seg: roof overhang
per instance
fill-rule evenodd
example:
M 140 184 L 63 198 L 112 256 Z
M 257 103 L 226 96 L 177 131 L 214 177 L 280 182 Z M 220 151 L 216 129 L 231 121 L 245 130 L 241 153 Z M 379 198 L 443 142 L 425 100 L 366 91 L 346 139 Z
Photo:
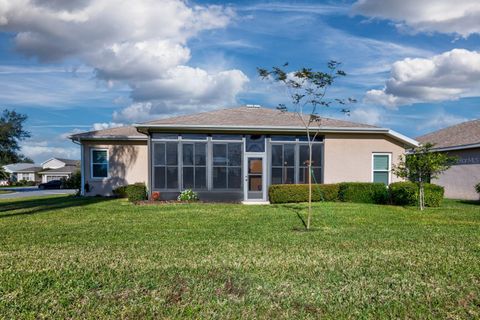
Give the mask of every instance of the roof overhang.
M 439 151 L 437 152 L 446 151 L 464 150 L 467 149 L 480 148 L 480 143 L 475 143 L 477 144 L 472 144 L 455 146 L 443 147 L 435 148 L 435 147 L 430 150 L 434 151 Z
M 95 141 L 102 140 L 107 141 L 111 140 L 118 141 L 147 141 L 148 139 L 147 137 L 133 136 L 97 136 L 83 137 L 69 136 L 68 138 L 72 140 L 73 141 L 81 142 L 82 141 Z
M 138 131 L 145 134 L 149 134 L 150 132 L 163 131 L 170 132 L 179 131 L 202 132 L 218 132 L 247 133 L 251 132 L 274 133 L 305 133 L 306 128 L 294 126 L 290 127 L 286 126 L 235 126 L 213 125 L 163 125 L 134 124 Z M 420 144 L 417 141 L 388 128 L 368 127 L 363 128 L 361 127 L 310 127 L 309 129 L 313 131 L 317 131 L 321 133 L 342 133 L 373 134 L 384 134 L 411 147 L 416 147 Z

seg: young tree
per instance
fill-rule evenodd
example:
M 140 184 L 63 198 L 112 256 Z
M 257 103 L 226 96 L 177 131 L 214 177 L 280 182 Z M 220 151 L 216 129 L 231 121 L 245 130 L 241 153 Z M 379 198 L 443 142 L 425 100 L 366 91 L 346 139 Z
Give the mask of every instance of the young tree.
M 400 156 L 398 164 L 393 167 L 393 171 L 396 176 L 410 180 L 418 185 L 418 192 L 419 206 L 420 210 L 423 210 L 425 206 L 424 184 L 429 182 L 433 179 L 437 178 L 440 174 L 448 169 L 456 161 L 456 157 L 451 157 L 444 153 L 431 151 L 435 144 L 427 143 L 414 149 L 411 153 Z
M 28 116 L 6 109 L 0 114 L 0 165 L 19 162 L 24 160 L 31 161 L 30 159 L 24 157 L 23 155 L 19 154 L 20 147 L 19 142 L 31 136 L 30 133 L 24 130 L 24 123 L 27 119 Z
M 312 212 L 312 149 L 313 143 L 320 131 L 321 119 L 318 114 L 322 107 L 328 107 L 335 102 L 341 105 L 356 102 L 354 99 L 327 99 L 326 95 L 328 88 L 332 86 L 337 78 L 346 76 L 346 73 L 339 69 L 342 63 L 335 61 L 329 61 L 327 65 L 327 71 L 315 71 L 309 68 L 301 68 L 297 70 L 289 72 L 286 69 L 289 63 L 285 63 L 282 67 L 274 67 L 271 69 L 257 68 L 259 76 L 264 80 L 269 80 L 281 84 L 287 89 L 293 110 L 300 120 L 305 128 L 307 137 L 309 154 L 309 160 L 307 164 L 309 174 L 308 175 L 309 194 L 308 205 L 308 214 L 307 218 L 306 229 L 310 229 Z M 276 108 L 282 111 L 288 111 L 288 107 L 284 104 L 281 104 Z M 342 109 L 342 112 L 348 113 L 349 109 Z

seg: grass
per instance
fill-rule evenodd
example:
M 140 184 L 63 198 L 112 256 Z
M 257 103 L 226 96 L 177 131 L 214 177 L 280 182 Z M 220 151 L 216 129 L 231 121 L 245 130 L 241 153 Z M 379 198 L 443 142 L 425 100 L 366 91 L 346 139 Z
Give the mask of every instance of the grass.
M 247 206 L 228 204 L 172 204 L 157 206 L 135 206 L 123 200 L 85 199 L 58 196 L 23 200 L 0 200 L 0 318 L 238 318 L 279 318 L 364 318 L 471 319 L 480 317 L 480 205 L 447 200 L 443 207 L 420 212 L 412 208 L 343 203 L 319 203 L 314 206 L 314 232 L 303 232 L 296 212 L 305 210 L 305 205 Z
M 1 190 L 0 188 L 0 195 L 3 194 L 7 194 L 12 193 L 15 191 L 5 190 Z

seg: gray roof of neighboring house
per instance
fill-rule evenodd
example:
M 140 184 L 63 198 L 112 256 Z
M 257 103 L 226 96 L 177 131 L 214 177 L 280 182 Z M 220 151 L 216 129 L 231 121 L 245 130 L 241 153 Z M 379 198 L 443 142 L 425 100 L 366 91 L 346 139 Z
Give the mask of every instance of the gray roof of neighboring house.
M 16 171 L 16 172 L 21 173 L 25 173 L 38 172 L 42 170 L 42 167 L 36 166 L 32 166 L 22 169 Z M 32 165 L 31 163 L 30 165 Z
M 289 112 L 284 112 L 274 109 L 259 107 L 252 107 L 245 106 L 234 108 L 217 110 L 156 120 L 143 123 L 139 126 L 178 125 L 193 125 L 216 126 L 242 126 L 275 127 L 296 127 L 303 128 L 305 127 L 301 119 L 297 113 Z M 344 127 L 353 128 L 374 128 L 374 126 L 353 122 L 328 118 L 321 118 L 319 124 L 323 127 L 335 127 L 340 128 Z M 303 120 L 308 121 L 308 116 L 305 115 Z
M 30 163 L 14 163 L 16 164 L 12 164 L 4 165 L 3 168 L 9 172 L 16 172 L 23 169 L 30 168 L 37 165 Z
M 110 139 L 114 138 L 121 139 L 131 138 L 136 139 L 147 139 L 146 135 L 138 132 L 134 126 L 122 126 L 124 127 L 119 127 L 93 131 L 71 135 L 70 138 L 75 140 L 88 139 L 101 139 L 103 138 Z
M 61 158 L 55 158 L 57 157 L 53 158 L 56 159 L 64 163 L 65 163 L 66 166 L 76 166 L 80 165 L 80 161 L 78 160 L 67 159 Z
M 480 147 L 480 119 L 468 121 L 430 133 L 416 138 L 419 142 L 424 143 L 430 142 L 435 144 L 435 149 L 452 148 L 457 148 Z
M 79 170 L 79 167 L 77 166 L 64 166 L 64 167 L 53 169 L 49 169 L 43 170 L 40 172 L 38 173 L 43 174 L 62 173 L 71 173 L 75 172 Z

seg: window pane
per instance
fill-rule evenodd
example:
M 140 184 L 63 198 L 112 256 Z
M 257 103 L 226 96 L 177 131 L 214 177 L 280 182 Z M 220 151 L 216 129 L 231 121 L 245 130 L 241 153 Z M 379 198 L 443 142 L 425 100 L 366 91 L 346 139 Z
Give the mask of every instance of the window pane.
M 311 140 L 314 141 L 319 142 L 323 141 L 323 136 L 317 135 L 314 140 L 314 135 L 311 135 Z M 299 140 L 299 141 L 308 142 L 308 139 L 306 134 L 304 135 L 298 136 Z
M 108 175 L 108 165 L 106 164 L 93 164 L 92 167 L 92 176 L 95 177 L 107 177 Z
M 178 143 L 176 142 L 170 142 L 166 143 L 166 149 L 167 155 L 166 157 L 167 165 L 177 165 L 178 161 Z
M 231 189 L 240 189 L 241 187 L 241 168 L 228 168 L 228 188 Z
M 263 135 L 247 135 L 246 142 L 246 151 L 249 152 L 264 152 L 265 150 L 265 136 Z
M 313 170 L 312 183 L 318 183 L 316 184 L 322 183 L 322 171 L 321 167 L 313 167 L 312 170 Z
M 176 167 L 167 167 L 167 173 L 166 171 L 167 179 L 167 188 L 172 189 L 177 189 L 178 187 L 178 168 Z
M 282 145 L 272 145 L 272 153 L 271 157 L 272 161 L 272 166 L 283 166 L 283 149 Z
M 226 165 L 227 163 L 227 149 L 226 144 L 214 144 L 213 147 L 213 165 Z
M 194 184 L 194 168 L 192 167 L 184 167 L 183 170 L 183 189 L 189 189 L 193 188 Z
M 282 175 L 283 169 L 281 168 L 272 168 L 272 179 L 271 183 L 274 184 L 282 184 Z
M 214 167 L 213 170 L 213 188 L 220 189 L 225 189 L 227 185 L 226 180 L 227 176 L 226 167 Z
M 283 183 L 287 184 L 291 184 L 295 183 L 294 172 L 294 168 L 292 167 L 287 167 L 289 168 L 284 168 L 284 179 Z
M 106 163 L 107 161 L 107 151 L 105 150 L 93 150 L 92 153 L 92 163 Z
M 299 170 L 299 183 L 302 184 L 308 183 L 308 168 L 306 167 L 300 167 Z
M 195 170 L 195 188 L 198 189 L 205 189 L 206 187 L 206 168 L 204 167 L 196 167 Z
M 313 144 L 312 147 L 312 166 L 322 166 L 322 145 L 320 144 Z
M 154 165 L 165 165 L 165 144 L 163 143 L 155 143 L 154 146 Z
M 157 189 L 164 189 L 165 187 L 165 167 L 154 167 L 154 188 Z
M 213 134 L 212 137 L 213 140 L 242 140 L 242 135 L 238 135 L 220 134 Z
M 182 139 L 200 140 L 205 140 L 207 139 L 207 135 L 205 134 L 182 134 Z
M 183 156 L 182 154 L 183 160 L 183 165 L 193 165 L 193 157 L 194 159 L 193 151 L 194 153 L 193 148 L 194 148 L 193 144 L 183 144 Z
M 195 165 L 206 165 L 206 143 L 195 143 L 195 157 L 194 161 Z
M 228 146 L 228 165 L 231 166 L 240 166 L 241 164 L 241 160 L 242 152 L 241 147 L 243 146 L 239 143 L 229 143 Z
M 285 144 L 284 147 L 284 166 L 294 166 L 294 158 L 295 151 L 294 153 L 295 147 L 293 144 Z
M 374 155 L 374 169 L 372 170 L 388 170 L 389 168 L 389 160 L 388 162 L 389 156 L 387 155 Z
M 152 139 L 178 139 L 178 134 L 174 133 L 152 133 Z
M 278 135 L 272 135 L 271 138 L 272 141 L 294 141 L 296 140 L 296 136 L 292 136 Z
M 389 173 L 387 172 L 374 172 L 374 175 L 373 182 L 380 182 L 385 184 L 388 185 L 388 179 Z
M 308 145 L 300 145 L 299 150 L 299 162 L 300 166 L 306 166 L 308 165 L 309 153 L 309 149 Z

